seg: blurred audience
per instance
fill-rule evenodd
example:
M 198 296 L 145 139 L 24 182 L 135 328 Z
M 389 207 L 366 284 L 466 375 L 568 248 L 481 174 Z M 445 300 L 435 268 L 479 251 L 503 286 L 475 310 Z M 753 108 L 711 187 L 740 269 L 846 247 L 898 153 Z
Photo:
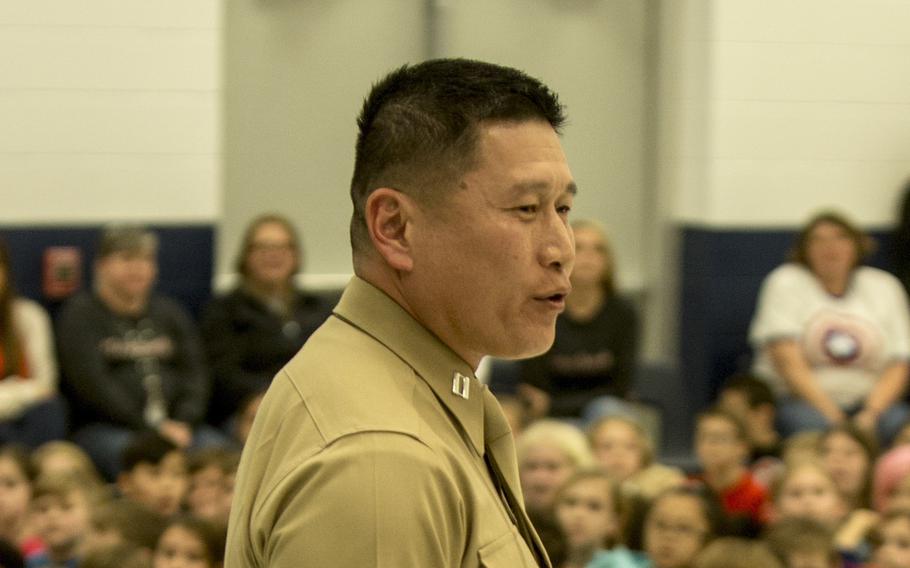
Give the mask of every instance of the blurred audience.
M 14 288 L 9 251 L 4 241 L 0 240 L 0 443 L 17 443 L 33 448 L 47 441 L 62 438 L 67 434 L 66 408 L 57 391 L 57 366 L 51 322 L 47 312 L 35 302 L 18 296 Z
M 544 419 L 534 423 L 524 431 L 517 441 L 516 447 L 520 481 L 526 508 L 531 517 L 553 517 L 554 507 L 557 493 L 561 486 L 578 470 L 593 465 L 593 457 L 587 440 L 582 432 L 573 425 L 551 419 Z
M 241 280 L 234 290 L 212 301 L 205 311 L 201 328 L 209 363 L 214 377 L 214 389 L 208 416 L 210 423 L 221 426 L 241 409 L 240 403 L 249 401 L 267 388 L 273 378 L 331 312 L 332 307 L 317 296 L 305 293 L 295 286 L 294 279 L 303 266 L 303 252 L 298 234 L 289 220 L 277 214 L 267 214 L 254 219 L 247 228 L 235 264 Z
M 154 233 L 144 228 L 132 226 L 111 226 L 101 236 L 95 261 L 95 288 L 69 299 L 59 315 L 57 325 L 61 369 L 71 402 L 77 428 L 73 439 L 87 451 L 107 479 L 112 481 L 119 471 L 119 456 L 136 433 L 149 429 L 157 431 L 181 447 L 224 443 L 224 437 L 203 425 L 210 389 L 204 359 L 195 326 L 183 308 L 171 299 L 152 293 L 158 269 L 157 259 L 158 239 Z
M 850 420 L 861 429 L 874 433 L 887 445 L 910 416 L 910 408 L 904 400 L 910 354 L 910 312 L 905 291 L 895 277 L 881 270 L 861 264 L 872 248 L 871 239 L 840 213 L 826 212 L 814 216 L 800 232 L 790 261 L 774 270 L 763 282 L 749 336 L 757 354 L 754 372 L 772 382 L 778 397 L 778 429 L 785 436 L 808 429 L 820 430 Z
M 147 432 L 135 437 L 125 449 L 122 458 L 122 467 L 117 479 L 117 486 L 123 496 L 140 504 L 164 517 L 171 517 L 179 511 L 186 495 L 189 483 L 186 466 L 186 458 L 182 449 L 168 439 L 155 432 Z
M 161 535 L 154 553 L 153 568 L 182 568 L 190 566 L 194 568 L 222 568 L 226 541 L 226 527 L 204 520 L 191 517 L 178 517 L 170 523 Z

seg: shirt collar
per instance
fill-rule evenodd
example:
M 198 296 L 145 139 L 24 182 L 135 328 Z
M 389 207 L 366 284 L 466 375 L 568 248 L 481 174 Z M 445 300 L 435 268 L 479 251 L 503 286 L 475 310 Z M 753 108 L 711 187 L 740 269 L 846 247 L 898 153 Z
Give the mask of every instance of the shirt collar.
M 333 313 L 363 331 L 381 343 L 405 362 L 428 384 L 441 402 L 457 420 L 480 455 L 484 453 L 484 386 L 476 379 L 473 368 L 386 294 L 368 282 L 355 276 L 348 285 Z

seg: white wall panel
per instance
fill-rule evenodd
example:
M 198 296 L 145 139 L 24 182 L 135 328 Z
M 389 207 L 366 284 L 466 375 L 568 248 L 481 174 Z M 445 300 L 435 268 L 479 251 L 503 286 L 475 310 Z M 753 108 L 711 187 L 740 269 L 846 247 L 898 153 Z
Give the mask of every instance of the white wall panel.
M 147 2 L 139 0 L 29 1 L 0 0 L 0 115 L 0 180 L 4 201 L 0 219 L 3 224 L 70 224 L 125 219 L 160 222 L 215 221 L 221 206 L 221 1 L 209 0 Z
M 903 0 L 722 0 L 715 3 L 714 17 L 715 27 L 714 38 L 719 41 L 784 42 L 852 44 L 866 43 L 877 44 L 908 44 L 907 24 L 910 20 L 910 2 Z
M 19 154 L 0 153 L 0 185 L 3 201 L 0 224 L 78 224 L 119 220 L 154 221 L 159 223 L 211 221 L 217 217 L 220 200 L 218 161 L 215 156 L 137 153 L 129 154 L 49 154 L 45 153 Z

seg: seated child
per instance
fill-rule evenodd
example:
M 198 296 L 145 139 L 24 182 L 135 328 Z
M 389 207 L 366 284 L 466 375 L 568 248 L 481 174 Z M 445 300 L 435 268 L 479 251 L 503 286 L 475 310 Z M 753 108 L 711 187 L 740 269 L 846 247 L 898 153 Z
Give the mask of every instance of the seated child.
M 32 485 L 35 478 L 35 473 L 25 449 L 12 445 L 1 445 L 0 450 L 0 539 L 18 547 L 25 554 L 34 553 L 40 548 L 40 544 L 34 540 L 28 521 L 28 514 L 32 493 Z
M 215 522 L 228 523 L 233 492 L 233 480 L 239 464 L 240 453 L 223 448 L 207 448 L 191 454 L 188 459 L 189 487 L 186 497 L 187 509 L 195 516 Z
M 702 472 L 699 476 L 719 497 L 725 511 L 732 519 L 736 519 L 743 525 L 740 531 L 743 535 L 754 536 L 768 519 L 767 493 L 764 487 L 756 482 L 745 464 L 749 453 L 749 447 L 745 426 L 733 415 L 718 408 L 703 413 L 696 419 L 695 450 Z
M 877 529 L 877 544 L 874 552 L 872 565 L 876 568 L 905 568 L 910 566 L 910 509 L 894 509 L 883 516 Z
M 520 481 L 526 508 L 533 518 L 552 516 L 557 490 L 580 468 L 591 466 L 593 459 L 588 442 L 583 433 L 575 426 L 553 419 L 541 419 L 530 425 L 516 441 L 516 448 Z
M 122 467 L 117 479 L 117 485 L 123 495 L 166 517 L 172 516 L 178 512 L 187 491 L 188 483 L 184 453 L 176 444 L 154 431 L 149 431 L 135 436 L 122 454 Z
M 166 525 L 165 518 L 141 504 L 126 498 L 118 498 L 98 505 L 92 512 L 86 547 L 87 552 L 117 544 L 124 543 L 144 549 L 150 557 Z
M 765 532 L 764 539 L 777 556 L 787 568 L 837 568 L 841 566 L 840 555 L 835 547 L 833 534 L 823 523 L 807 517 L 791 517 L 776 523 Z
M 71 442 L 59 440 L 44 443 L 33 452 L 31 458 L 38 476 L 61 474 L 69 474 L 81 476 L 92 481 L 97 484 L 103 483 L 101 476 L 88 454 L 77 445 Z
M 754 462 L 763 457 L 781 458 L 781 439 L 774 426 L 776 414 L 776 399 L 767 382 L 748 374 L 738 374 L 729 378 L 722 387 L 718 399 L 718 406 L 736 416 L 745 424 L 751 449 L 750 462 Z
M 226 527 L 192 517 L 178 517 L 171 522 L 160 538 L 153 557 L 153 568 L 174 568 L 191 565 L 200 568 L 222 568 L 226 543 Z
M 82 556 L 92 508 L 103 499 L 102 489 L 84 478 L 72 475 L 51 475 L 37 479 L 34 488 L 32 506 L 32 515 L 36 533 L 45 545 L 45 551 L 28 557 L 26 565 L 30 568 L 57 567 L 77 567 Z
M 817 462 L 808 461 L 789 465 L 773 489 L 773 508 L 776 521 L 788 518 L 809 518 L 821 523 L 834 533 L 834 542 L 846 566 L 859 566 L 868 556 L 867 536 L 878 521 L 875 512 L 863 509 L 851 511 L 845 498 L 839 491 L 835 482 L 825 467 Z
M 580 471 L 573 475 L 560 490 L 556 500 L 556 518 L 566 544 L 566 561 L 562 564 L 562 568 L 585 568 L 598 551 L 610 549 L 617 543 L 620 530 L 619 495 L 615 483 L 604 473 L 598 470 L 590 469 Z
M 841 493 L 846 496 L 849 508 L 871 508 L 872 472 L 873 466 L 878 456 L 878 447 L 876 441 L 869 434 L 849 423 L 832 427 L 823 433 L 820 441 L 819 448 L 823 463 L 831 474 Z
M 691 565 L 697 556 L 715 537 L 720 531 L 723 521 L 723 513 L 717 500 L 703 488 L 686 486 L 669 490 L 658 496 L 652 503 L 645 517 L 644 528 L 644 552 L 655 568 L 682 568 Z
M 611 415 L 599 419 L 592 424 L 588 431 L 590 441 L 594 456 L 601 469 L 618 484 L 623 495 L 640 497 L 648 501 L 668 488 L 681 485 L 685 479 L 681 470 L 654 462 L 652 444 L 642 427 L 631 418 L 620 415 Z
M 723 537 L 715 540 L 706 546 L 696 558 L 692 568 L 783 568 L 783 565 L 765 543 L 749 539 L 730 537 Z

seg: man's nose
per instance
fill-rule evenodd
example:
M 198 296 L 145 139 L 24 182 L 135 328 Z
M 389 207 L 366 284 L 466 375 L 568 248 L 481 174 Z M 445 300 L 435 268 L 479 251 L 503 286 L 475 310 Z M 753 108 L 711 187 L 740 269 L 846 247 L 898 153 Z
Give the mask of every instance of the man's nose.
M 544 229 L 543 244 L 541 251 L 541 262 L 544 266 L 558 269 L 568 274 L 570 273 L 575 261 L 575 250 L 574 235 L 570 225 L 560 216 L 555 212 L 547 217 L 547 222 Z

